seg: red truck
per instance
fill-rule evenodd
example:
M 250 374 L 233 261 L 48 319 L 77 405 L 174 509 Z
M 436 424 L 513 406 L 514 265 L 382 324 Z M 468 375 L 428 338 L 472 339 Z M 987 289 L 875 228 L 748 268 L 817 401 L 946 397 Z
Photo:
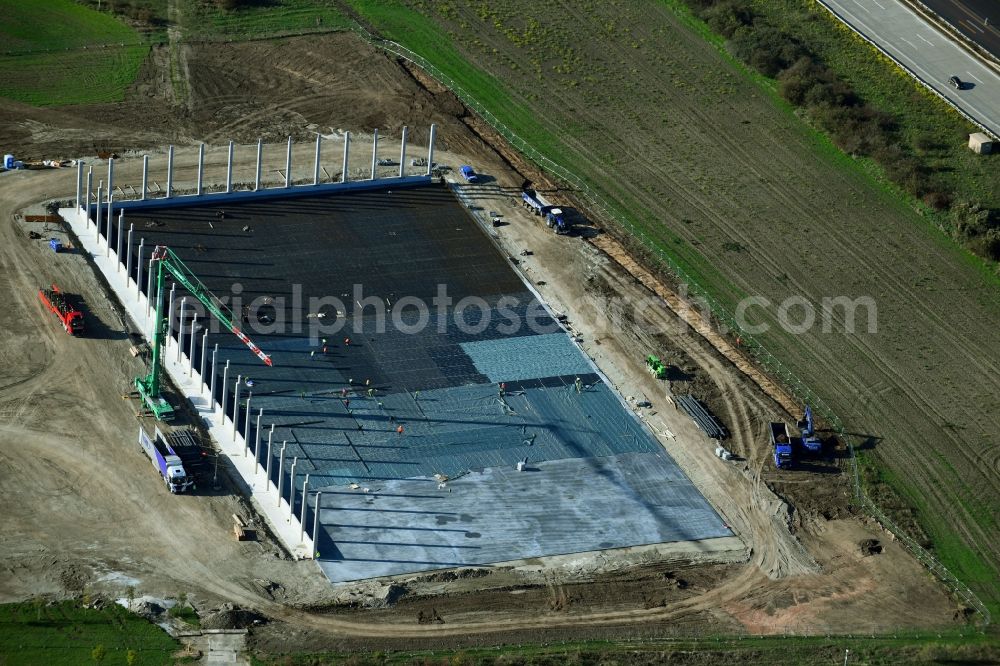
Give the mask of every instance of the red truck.
M 70 303 L 64 294 L 60 291 L 56 285 L 52 285 L 52 288 L 39 290 L 39 297 L 44 306 L 57 316 L 66 332 L 75 336 L 82 335 L 84 331 L 84 320 L 83 313 Z

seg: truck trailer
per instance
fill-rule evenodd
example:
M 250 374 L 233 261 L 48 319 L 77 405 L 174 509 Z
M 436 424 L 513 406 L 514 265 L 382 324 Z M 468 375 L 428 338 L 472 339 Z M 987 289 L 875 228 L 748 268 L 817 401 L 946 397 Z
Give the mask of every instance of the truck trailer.
M 769 427 L 771 443 L 774 451 L 774 459 L 776 467 L 780 469 L 784 469 L 791 468 L 793 463 L 793 451 L 792 442 L 788 432 L 787 424 L 783 422 L 771 422 Z
M 140 425 L 139 436 L 139 444 L 143 451 L 150 459 L 160 474 L 170 492 L 176 494 L 187 492 L 195 487 L 194 479 L 186 470 L 181 457 L 175 447 L 185 443 L 174 440 L 173 446 L 160 430 L 156 427 L 151 438 Z M 196 446 L 189 435 L 184 441 Z
M 75 336 L 82 335 L 84 331 L 84 316 L 53 283 L 52 289 L 45 289 L 39 290 L 39 297 L 44 306 L 57 317 L 67 333 Z
M 534 214 L 544 218 L 548 227 L 553 229 L 558 234 L 565 234 L 569 232 L 570 228 L 566 221 L 562 209 L 556 207 L 546 202 L 535 190 L 529 189 L 522 190 L 522 202 L 525 208 Z

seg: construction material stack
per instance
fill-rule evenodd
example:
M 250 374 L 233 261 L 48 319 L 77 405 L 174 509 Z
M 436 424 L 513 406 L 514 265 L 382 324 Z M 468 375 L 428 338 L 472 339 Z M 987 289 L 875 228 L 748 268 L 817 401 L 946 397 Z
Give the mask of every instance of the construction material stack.
M 66 297 L 54 283 L 51 289 L 43 289 L 39 291 L 39 297 L 44 306 L 57 316 L 66 332 L 71 335 L 78 336 L 84 333 L 84 320 L 83 315 Z

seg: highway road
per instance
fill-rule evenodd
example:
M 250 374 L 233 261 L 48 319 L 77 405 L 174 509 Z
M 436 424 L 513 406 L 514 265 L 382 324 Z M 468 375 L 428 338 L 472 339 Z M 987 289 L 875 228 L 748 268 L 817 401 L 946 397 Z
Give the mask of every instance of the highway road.
M 840 18 L 888 53 L 912 73 L 990 131 L 995 137 L 1000 137 L 1000 75 L 936 29 L 898 0 L 819 0 Z M 948 81 L 953 74 L 966 83 L 965 90 L 956 90 Z
M 969 38 L 1000 59 L 1000 3 L 995 0 L 919 0 L 926 6 Z

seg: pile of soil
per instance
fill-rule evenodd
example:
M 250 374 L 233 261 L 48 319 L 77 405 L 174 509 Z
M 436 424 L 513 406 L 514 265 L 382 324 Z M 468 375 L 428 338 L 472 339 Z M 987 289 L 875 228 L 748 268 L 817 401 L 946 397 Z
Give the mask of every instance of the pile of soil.
M 877 539 L 870 538 L 861 541 L 859 545 L 863 556 L 867 556 L 881 554 L 883 550 L 883 547 Z
M 201 628 L 206 629 L 243 629 L 267 623 L 267 618 L 253 610 L 242 608 L 230 603 L 225 603 L 218 610 L 208 615 L 201 622 Z

